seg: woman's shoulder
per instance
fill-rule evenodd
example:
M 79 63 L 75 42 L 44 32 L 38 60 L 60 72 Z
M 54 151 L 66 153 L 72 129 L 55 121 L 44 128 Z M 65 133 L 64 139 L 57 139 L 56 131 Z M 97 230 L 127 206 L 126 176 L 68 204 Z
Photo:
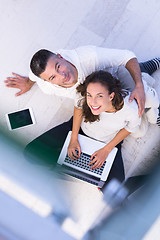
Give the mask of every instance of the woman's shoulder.
M 129 101 L 129 100 L 131 93 L 130 91 L 129 93 L 124 99 L 124 107 L 123 105 L 124 110 L 129 111 L 131 114 L 131 112 L 136 113 L 134 112 L 138 113 L 138 105 L 135 99 L 134 98 L 132 102 Z

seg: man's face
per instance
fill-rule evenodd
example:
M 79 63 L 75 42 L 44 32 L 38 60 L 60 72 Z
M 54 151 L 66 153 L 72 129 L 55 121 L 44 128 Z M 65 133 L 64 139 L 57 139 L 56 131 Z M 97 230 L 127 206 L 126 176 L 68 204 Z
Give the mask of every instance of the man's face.
M 55 56 L 53 56 L 49 58 L 46 68 L 44 72 L 40 74 L 40 77 L 46 81 L 47 81 L 53 84 L 56 84 L 62 87 L 67 88 L 71 87 L 77 82 L 78 74 L 77 70 L 74 65 L 73 65 L 69 62 L 63 58 L 59 55 Z

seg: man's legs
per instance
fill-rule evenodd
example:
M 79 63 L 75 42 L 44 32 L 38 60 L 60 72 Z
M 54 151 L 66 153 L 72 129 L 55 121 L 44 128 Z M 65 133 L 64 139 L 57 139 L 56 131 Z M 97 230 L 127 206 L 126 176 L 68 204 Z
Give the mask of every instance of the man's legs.
M 141 72 L 145 72 L 149 74 L 149 75 L 153 74 L 156 70 L 160 68 L 160 58 L 154 58 L 150 60 L 147 60 L 149 61 L 139 63 L 141 71 Z
M 141 71 L 141 72 L 145 72 L 149 74 L 150 75 L 152 75 L 156 70 L 160 68 L 160 58 L 154 58 L 150 60 L 147 60 L 149 61 L 139 63 Z M 159 115 L 157 119 L 157 124 L 160 128 L 160 105 L 159 107 Z
M 159 111 L 157 120 L 157 124 L 160 128 L 160 106 L 158 107 Z
M 120 66 L 119 68 L 118 66 L 117 76 L 116 76 L 120 81 L 122 85 L 123 88 L 128 90 L 132 92 L 135 87 L 135 81 L 134 83 L 133 79 L 127 70 L 124 66 Z M 144 62 L 140 62 L 139 64 L 140 66 L 141 72 L 145 72 L 149 74 L 149 75 L 153 74 L 156 70 L 160 68 L 160 58 L 155 58 Z

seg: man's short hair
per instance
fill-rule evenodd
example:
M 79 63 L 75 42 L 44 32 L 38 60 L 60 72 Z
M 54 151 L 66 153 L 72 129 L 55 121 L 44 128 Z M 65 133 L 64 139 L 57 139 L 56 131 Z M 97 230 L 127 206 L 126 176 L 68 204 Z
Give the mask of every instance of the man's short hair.
M 40 49 L 42 50 L 37 51 L 33 56 L 30 63 L 30 67 L 32 71 L 35 75 L 39 77 L 42 72 L 44 72 L 48 61 L 50 57 L 54 55 L 56 56 L 56 54 L 50 51 L 45 49 Z

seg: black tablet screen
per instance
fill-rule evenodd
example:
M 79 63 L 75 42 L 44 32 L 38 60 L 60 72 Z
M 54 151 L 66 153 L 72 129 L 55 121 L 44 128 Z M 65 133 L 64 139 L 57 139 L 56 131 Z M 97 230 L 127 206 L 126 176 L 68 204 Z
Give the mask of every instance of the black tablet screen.
M 33 124 L 33 123 L 30 113 L 29 109 L 25 109 L 25 110 L 18 111 L 13 113 L 8 114 L 9 119 L 11 127 L 11 129 L 15 129 L 18 128 L 32 124 Z

